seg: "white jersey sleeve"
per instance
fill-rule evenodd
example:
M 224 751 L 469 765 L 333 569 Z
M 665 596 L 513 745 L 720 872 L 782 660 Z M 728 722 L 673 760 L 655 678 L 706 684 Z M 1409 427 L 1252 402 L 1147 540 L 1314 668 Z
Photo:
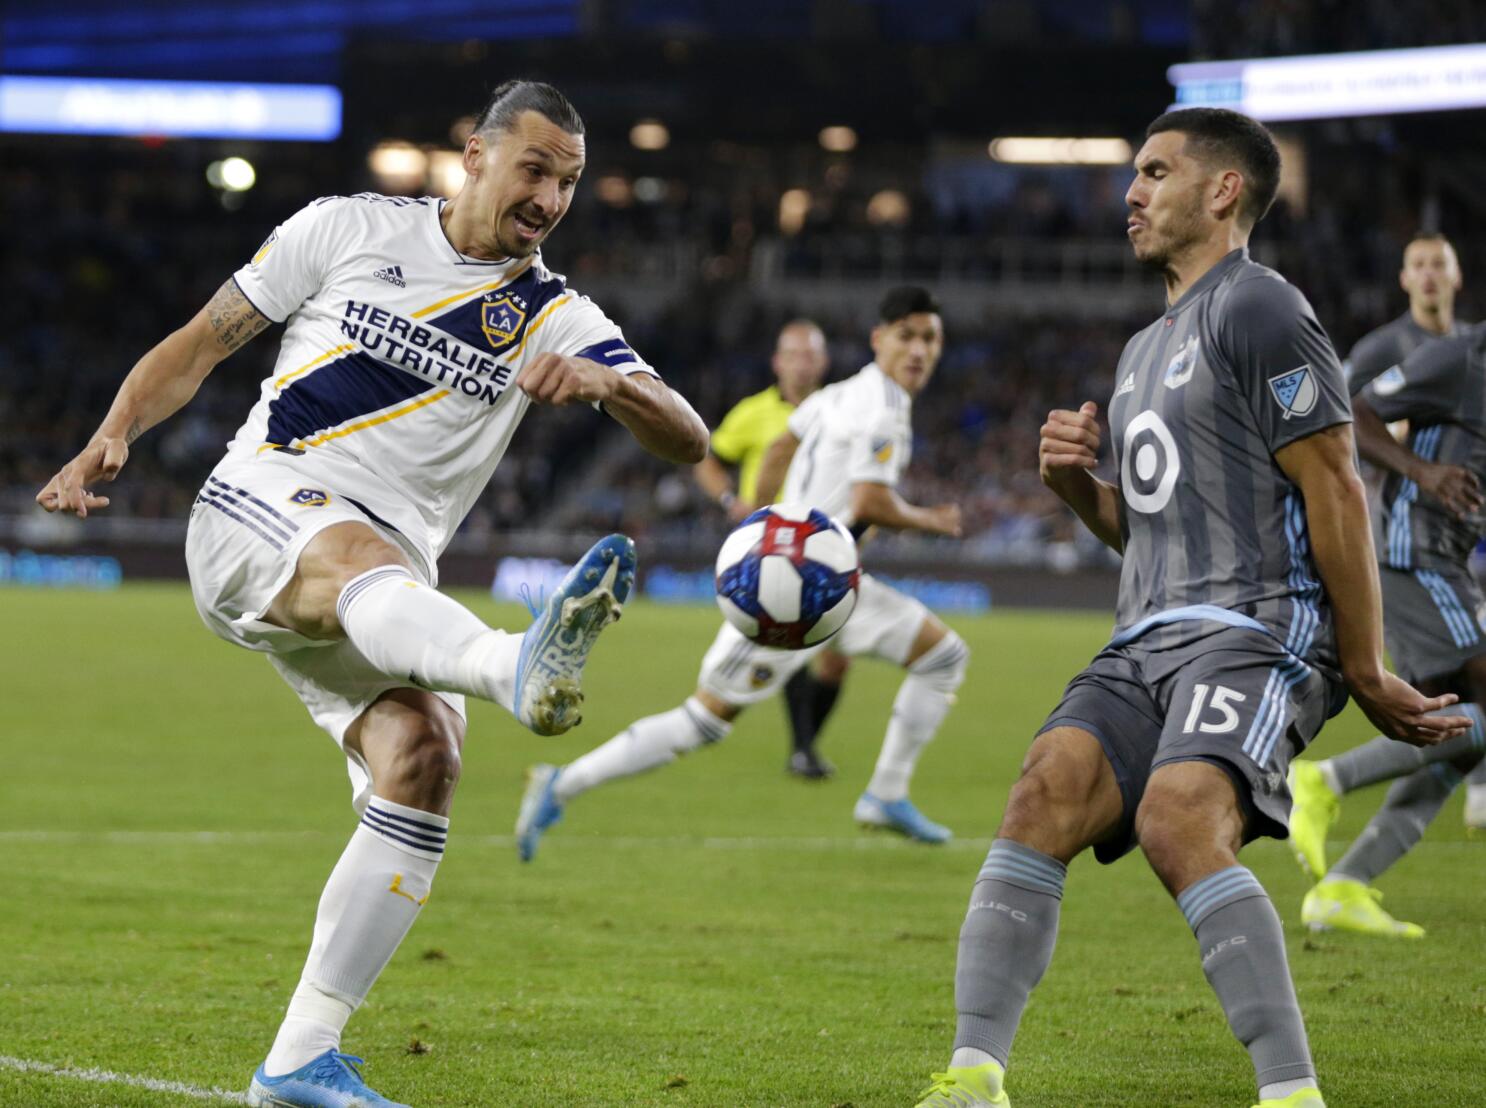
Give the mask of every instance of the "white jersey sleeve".
M 626 375 L 642 373 L 659 378 L 660 374 L 629 346 L 620 328 L 590 298 L 569 292 L 567 302 L 556 305 L 551 318 L 532 340 L 538 354 L 547 352 L 592 360 Z
M 262 314 L 275 323 L 282 323 L 302 304 L 322 288 L 330 268 L 334 241 L 330 225 L 341 197 L 326 197 L 301 209 L 274 230 L 248 263 L 234 274 L 234 279 L 244 294 Z
M 823 414 L 823 390 L 817 390 L 798 404 L 788 417 L 786 427 L 790 434 L 800 442 L 804 441 Z
M 903 473 L 909 455 L 911 444 L 908 440 L 908 428 L 897 410 L 883 409 L 875 413 L 875 418 L 852 434 L 847 460 L 847 479 L 850 484 L 867 483 L 895 486 Z

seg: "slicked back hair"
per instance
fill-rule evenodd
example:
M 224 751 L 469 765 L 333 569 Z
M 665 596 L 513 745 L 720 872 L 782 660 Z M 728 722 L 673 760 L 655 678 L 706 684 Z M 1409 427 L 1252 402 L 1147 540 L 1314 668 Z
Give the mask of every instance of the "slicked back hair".
M 512 131 L 518 118 L 526 111 L 535 111 L 570 134 L 584 135 L 585 125 L 577 110 L 559 90 L 546 83 L 522 79 L 505 81 L 494 90 L 479 117 L 475 129 L 478 134 L 491 130 Z
M 879 307 L 879 323 L 890 324 L 900 321 L 910 315 L 920 313 L 942 314 L 940 306 L 931 293 L 925 288 L 918 286 L 899 286 L 891 289 L 884 295 Z
M 1281 157 L 1271 132 L 1255 119 L 1232 110 L 1213 108 L 1191 108 L 1171 111 L 1160 116 L 1145 130 L 1147 139 L 1158 133 L 1173 131 L 1186 135 L 1188 148 L 1198 158 L 1238 170 L 1244 178 L 1239 215 L 1252 226 L 1269 211 L 1278 189 L 1281 167 Z

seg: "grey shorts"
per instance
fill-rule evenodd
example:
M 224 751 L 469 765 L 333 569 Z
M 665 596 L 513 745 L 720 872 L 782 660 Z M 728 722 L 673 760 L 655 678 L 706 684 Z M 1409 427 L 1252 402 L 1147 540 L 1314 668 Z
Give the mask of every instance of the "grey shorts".
M 1140 641 L 1103 650 L 1067 687 L 1063 698 L 1038 733 L 1068 725 L 1088 731 L 1099 741 L 1115 773 L 1124 804 L 1121 824 L 1114 836 L 1095 846 L 1096 857 L 1105 864 L 1117 859 L 1136 846 L 1135 816 L 1152 771 L 1159 765 L 1190 760 L 1209 761 L 1224 770 L 1232 780 L 1245 814 L 1244 842 L 1262 836 L 1287 838 L 1291 800 L 1286 781 L 1289 762 L 1315 737 L 1323 722 L 1347 703 L 1341 683 L 1295 657 L 1270 636 L 1255 630 L 1225 627 L 1184 646 L 1163 650 L 1143 650 Z
M 1464 567 L 1405 570 L 1380 567 L 1379 574 L 1382 587 L 1385 641 L 1397 674 L 1412 683 L 1450 675 L 1460 671 L 1470 658 L 1486 652 L 1486 598 L 1472 574 Z

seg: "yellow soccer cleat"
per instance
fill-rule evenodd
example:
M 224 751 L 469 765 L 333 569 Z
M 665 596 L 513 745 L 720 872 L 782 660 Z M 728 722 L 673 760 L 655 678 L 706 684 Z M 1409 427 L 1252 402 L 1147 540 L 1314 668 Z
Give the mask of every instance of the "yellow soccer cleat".
M 1000 1064 L 993 1061 L 972 1067 L 949 1067 L 946 1072 L 931 1075 L 932 1085 L 920 1094 L 920 1099 L 915 1108 L 1003 1108 L 1009 1108 L 1010 1101 L 1003 1089 L 1004 1071 Z
M 1380 906 L 1381 892 L 1351 878 L 1332 878 L 1321 882 L 1305 896 L 1302 906 L 1302 922 L 1313 932 L 1336 930 L 1383 936 L 1417 939 L 1425 934 L 1424 928 L 1416 924 L 1395 919 Z
M 1329 787 L 1317 763 L 1298 759 L 1290 765 L 1288 782 L 1292 797 L 1292 807 L 1289 824 L 1289 844 L 1302 868 L 1313 881 L 1320 881 L 1326 874 L 1326 837 L 1338 814 L 1340 797 Z
M 1299 1090 L 1281 1099 L 1269 1099 L 1261 1101 L 1255 1108 L 1326 1108 L 1318 1089 L 1311 1088 Z

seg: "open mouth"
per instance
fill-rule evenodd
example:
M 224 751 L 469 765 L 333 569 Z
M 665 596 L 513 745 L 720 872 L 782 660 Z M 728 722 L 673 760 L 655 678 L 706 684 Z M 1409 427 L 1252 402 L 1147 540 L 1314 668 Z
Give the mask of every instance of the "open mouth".
M 539 237 L 545 229 L 545 221 L 537 221 L 517 213 L 513 213 L 513 222 L 518 234 L 527 241 L 533 241 Z

